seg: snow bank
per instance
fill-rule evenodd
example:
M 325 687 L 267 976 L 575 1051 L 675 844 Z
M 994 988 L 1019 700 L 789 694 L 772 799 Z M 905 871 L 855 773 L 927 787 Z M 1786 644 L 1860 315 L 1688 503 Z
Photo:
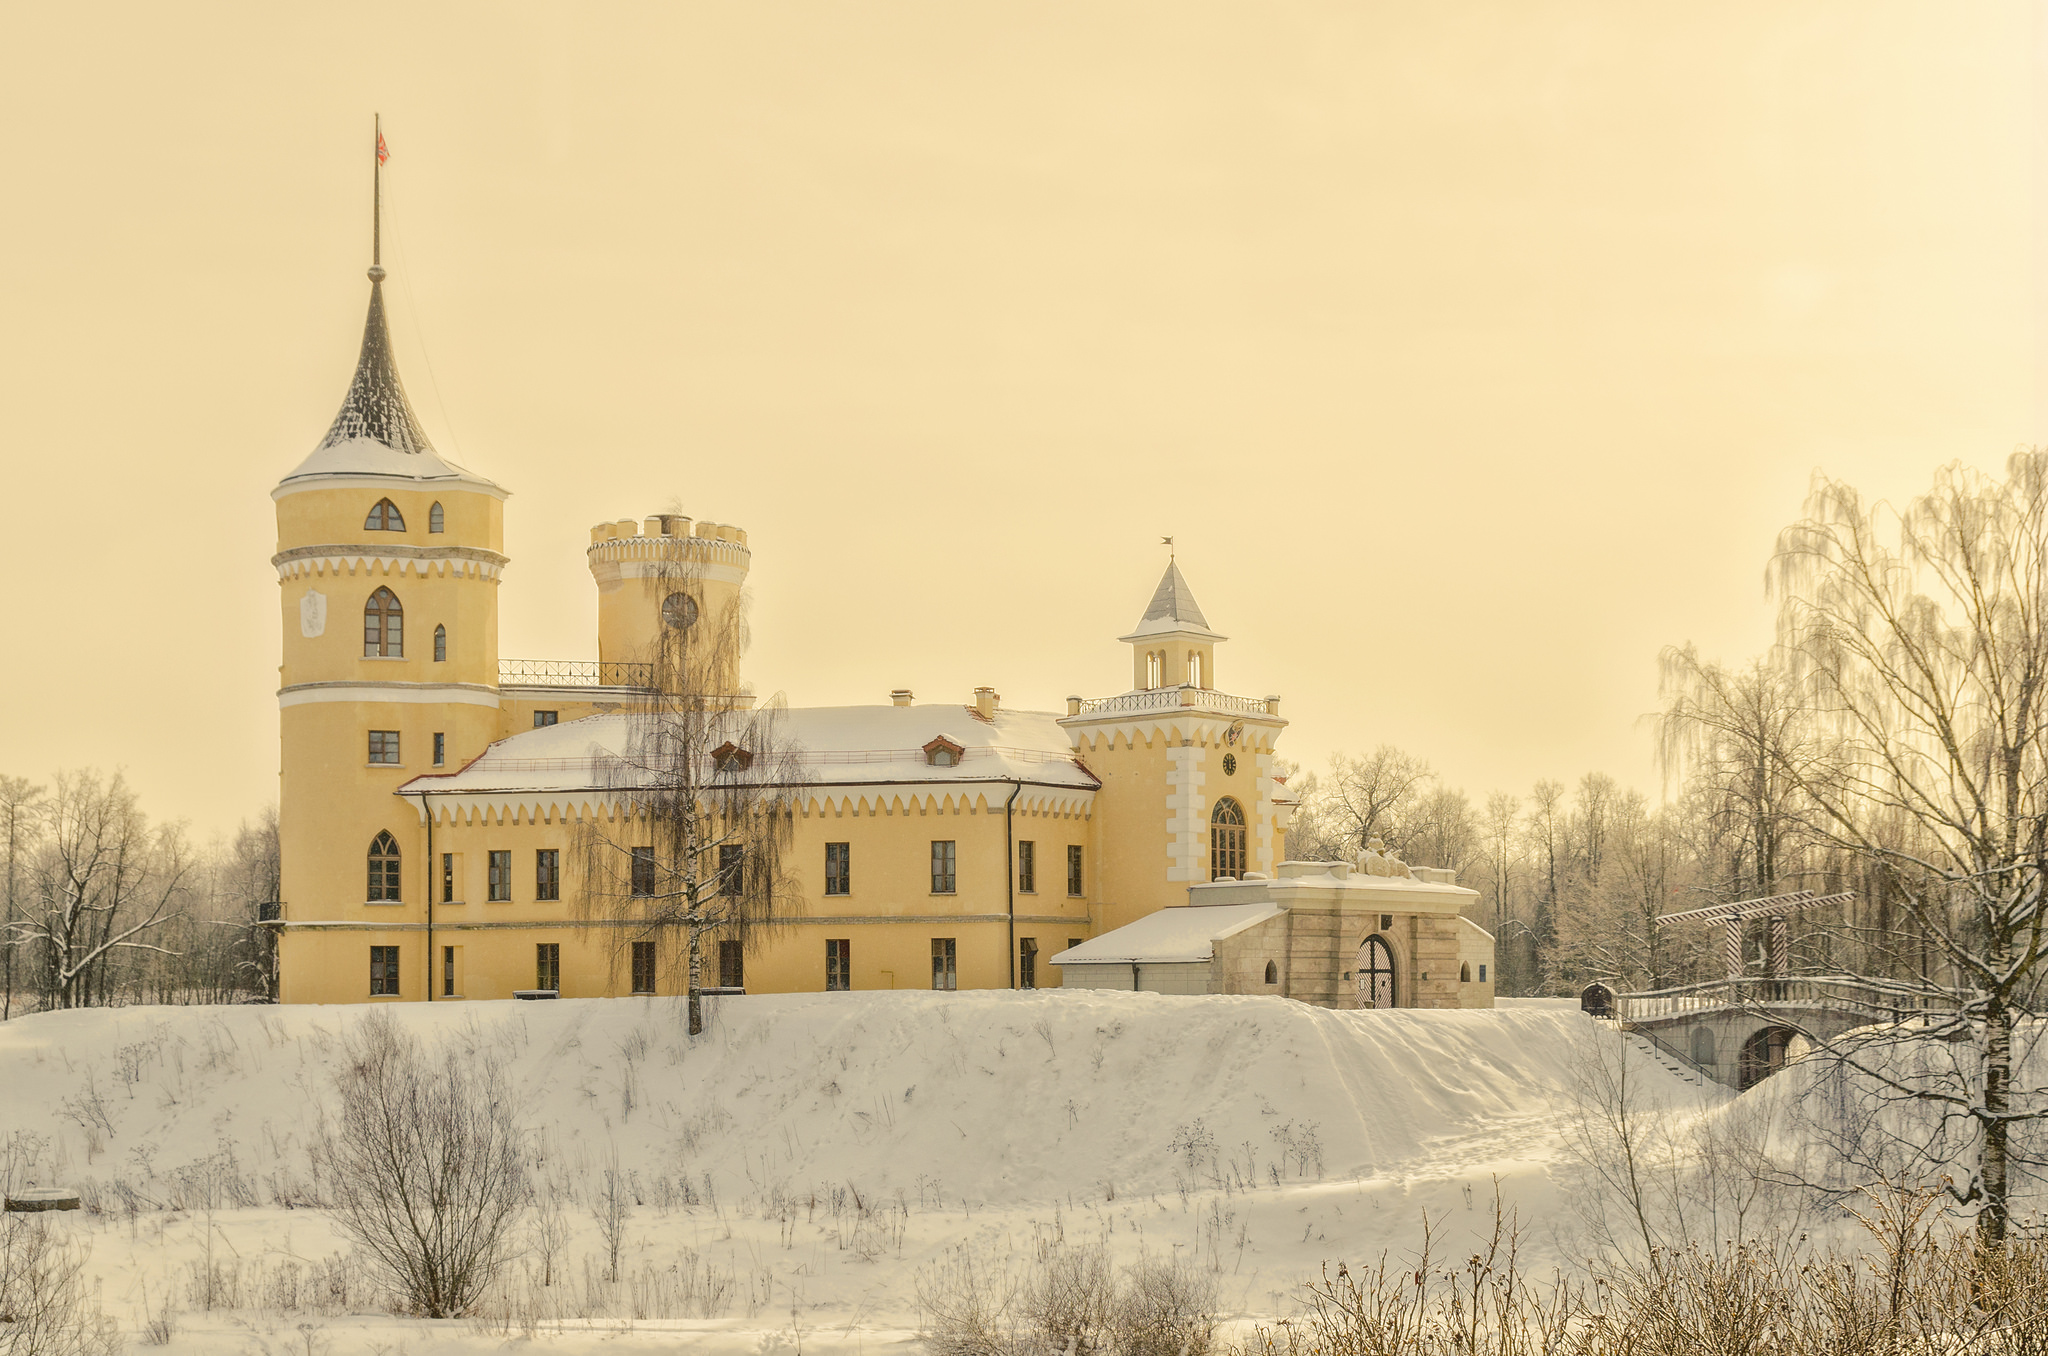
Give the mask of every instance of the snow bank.
M 692 1043 L 676 999 L 385 1006 L 426 1044 L 450 1043 L 503 1060 L 551 1173 L 576 1190 L 616 1157 L 635 1184 L 635 1256 L 722 1258 L 756 1293 L 724 1320 L 726 1334 L 840 1324 L 870 1346 L 914 1323 L 914 1268 L 965 1240 L 1009 1247 L 1050 1227 L 1132 1251 L 1191 1248 L 1223 1277 L 1227 1300 L 1243 1312 L 1272 1313 L 1322 1261 L 1407 1246 L 1423 1206 L 1452 1220 L 1451 1231 L 1485 1224 L 1494 1177 L 1537 1230 L 1537 1257 L 1558 1199 L 1550 1178 L 1574 1037 L 1591 1025 L 1567 1004 L 1512 1004 L 1492 1011 L 1332 1012 L 1275 998 L 1048 991 L 790 995 L 717 1000 L 711 1030 Z M 331 1103 L 340 1034 L 365 1008 L 101 1009 L 40 1015 L 0 1025 L 0 1169 L 81 1188 L 105 1213 L 83 1220 L 111 1309 L 138 1325 L 143 1291 L 161 1296 L 203 1237 L 192 1182 L 232 1177 L 231 1206 L 213 1225 L 239 1255 L 327 1256 L 338 1244 L 312 1200 L 306 1145 Z M 819 1203 L 836 1191 L 889 1202 L 901 1219 L 883 1257 L 853 1255 Z M 588 1248 L 589 1211 L 576 1209 L 577 1247 Z M 1674 1097 L 1709 1098 L 1671 1080 Z

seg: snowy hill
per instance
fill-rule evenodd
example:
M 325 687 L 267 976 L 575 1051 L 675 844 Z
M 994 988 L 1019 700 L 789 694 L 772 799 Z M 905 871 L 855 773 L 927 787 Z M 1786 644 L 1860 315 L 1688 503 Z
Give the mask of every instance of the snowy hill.
M 1002 1251 L 1054 1230 L 1106 1241 L 1119 1252 L 1188 1250 L 1218 1274 L 1227 1303 L 1246 1313 L 1276 1313 L 1293 1285 L 1324 1262 L 1407 1245 L 1424 1206 L 1457 1229 L 1484 1224 L 1494 1177 L 1535 1230 L 1538 1258 L 1558 1199 L 1550 1178 L 1573 1046 L 1591 1027 L 1568 1003 L 1517 1003 L 1492 1011 L 1336 1013 L 1277 999 L 1050 991 L 1035 993 L 843 994 L 725 999 L 707 1035 L 692 1043 L 673 999 L 384 1007 L 422 1040 L 501 1059 L 539 1146 L 539 1180 L 554 1192 L 569 1237 L 560 1265 L 578 1269 L 593 1249 L 593 1185 L 614 1160 L 632 1188 L 629 1263 L 651 1273 L 683 1265 L 723 1280 L 723 1299 L 681 1326 L 752 1349 L 772 1334 L 868 1348 L 908 1340 L 915 1269 L 964 1242 Z M 168 1289 L 189 1310 L 207 1238 L 256 1278 L 294 1259 L 309 1266 L 340 1248 L 315 1200 L 306 1144 L 331 1102 L 340 1034 L 365 1008 L 130 1009 L 44 1014 L 0 1026 L 0 1163 L 17 1187 L 30 1179 L 76 1186 L 101 1213 L 66 1223 L 90 1241 L 107 1308 L 133 1327 Z M 252 1295 L 227 1311 L 181 1314 L 172 1349 L 219 1350 L 227 1333 L 261 1332 Z M 396 1341 L 417 1324 L 326 1316 L 317 1321 L 340 1342 L 357 1329 Z M 496 1349 L 491 1335 L 443 1324 L 432 1349 Z M 1725 1094 L 1688 1088 L 1645 1061 L 1674 1096 L 1711 1104 Z M 675 1323 L 637 1326 L 650 1341 Z

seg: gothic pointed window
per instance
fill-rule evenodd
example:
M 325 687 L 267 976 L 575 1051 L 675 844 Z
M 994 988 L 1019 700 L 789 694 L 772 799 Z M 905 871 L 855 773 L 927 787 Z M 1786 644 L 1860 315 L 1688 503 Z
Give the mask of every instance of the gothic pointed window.
M 403 610 L 394 593 L 388 587 L 379 587 L 369 598 L 364 611 L 364 657 L 403 657 Z
M 1239 803 L 1233 798 L 1226 797 L 1218 801 L 1212 814 L 1211 831 L 1211 880 L 1242 878 L 1246 865 L 1246 825 L 1244 813 Z
M 447 653 L 446 630 L 445 625 L 437 625 L 434 633 L 433 648 L 433 660 L 438 663 L 446 661 Z
M 444 533 L 445 529 L 445 517 L 442 504 L 437 501 L 430 506 L 428 531 L 435 534 Z
M 368 855 L 367 901 L 374 903 L 395 903 L 401 901 L 401 854 L 395 839 L 388 831 L 380 831 L 371 844 Z
M 379 500 L 370 510 L 365 523 L 365 529 L 399 532 L 406 531 L 405 524 L 398 508 L 388 498 Z

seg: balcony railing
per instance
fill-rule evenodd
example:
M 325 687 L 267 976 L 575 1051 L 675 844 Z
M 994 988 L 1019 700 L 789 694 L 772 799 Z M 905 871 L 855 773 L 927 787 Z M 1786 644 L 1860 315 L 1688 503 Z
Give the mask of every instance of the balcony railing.
M 1184 709 L 1239 715 L 1262 715 L 1277 714 L 1278 697 L 1254 698 L 1235 695 L 1214 690 L 1183 686 L 1136 691 L 1111 697 L 1080 701 L 1077 715 L 1131 713 Z
M 1898 1021 L 1912 1015 L 1954 1013 L 1957 1004 L 1950 995 L 1854 976 L 1759 976 L 1711 981 L 1652 992 L 1615 994 L 1616 1015 L 1625 1022 L 1651 1021 L 1721 1009 L 1809 1007 L 1853 1010 Z
M 528 685 L 562 687 L 618 687 L 646 689 L 652 685 L 653 665 L 645 662 L 500 659 L 498 679 L 501 685 Z

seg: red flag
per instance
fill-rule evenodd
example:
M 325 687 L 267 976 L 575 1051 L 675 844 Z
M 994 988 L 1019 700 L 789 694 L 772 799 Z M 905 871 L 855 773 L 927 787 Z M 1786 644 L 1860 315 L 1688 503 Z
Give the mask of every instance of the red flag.
M 377 136 L 377 143 L 376 147 L 377 161 L 380 166 L 388 160 L 389 152 L 381 132 Z

